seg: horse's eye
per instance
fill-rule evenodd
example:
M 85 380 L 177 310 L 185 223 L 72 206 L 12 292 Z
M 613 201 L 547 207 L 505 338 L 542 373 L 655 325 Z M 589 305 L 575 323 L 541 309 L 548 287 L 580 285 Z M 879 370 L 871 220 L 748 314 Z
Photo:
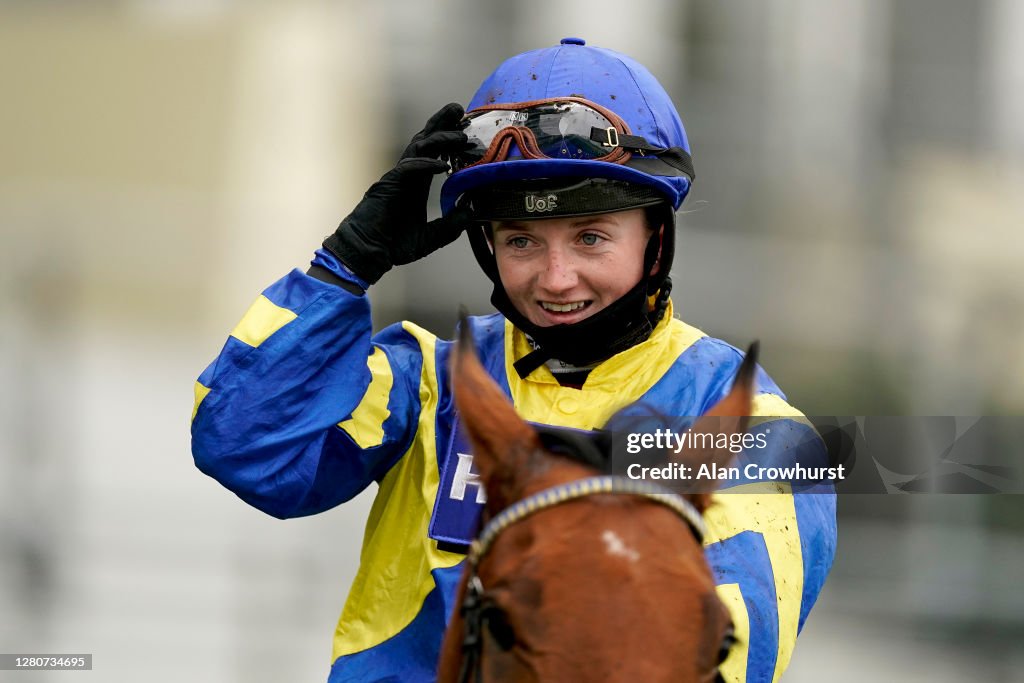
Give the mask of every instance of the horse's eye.
M 736 644 L 737 640 L 734 634 L 734 629 L 730 626 L 723 636 L 718 654 L 718 664 L 722 664 L 728 656 L 732 648 Z
M 500 607 L 493 605 L 484 609 L 483 616 L 483 621 L 487 628 L 498 645 L 503 650 L 509 650 L 515 643 L 515 632 L 508 620 L 507 615 Z

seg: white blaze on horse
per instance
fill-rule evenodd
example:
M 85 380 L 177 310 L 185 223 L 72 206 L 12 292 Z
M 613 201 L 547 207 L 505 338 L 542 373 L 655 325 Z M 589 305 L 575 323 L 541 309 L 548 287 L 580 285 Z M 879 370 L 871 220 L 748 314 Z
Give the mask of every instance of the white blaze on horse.
M 717 596 L 712 575 L 702 552 L 703 512 L 711 502 L 709 491 L 675 495 L 642 482 L 603 476 L 588 465 L 546 450 L 538 433 L 522 419 L 477 360 L 466 323 L 451 365 L 457 408 L 474 449 L 474 460 L 487 494 L 482 532 L 471 548 L 458 592 L 457 607 L 443 640 L 438 681 L 634 681 L 709 682 L 721 679 L 717 669 L 733 642 L 730 614 Z M 693 427 L 736 433 L 745 431 L 754 389 L 756 346 L 751 349 L 738 372 L 731 393 Z M 727 449 L 687 450 L 674 457 L 694 468 L 706 463 L 725 465 L 733 458 Z

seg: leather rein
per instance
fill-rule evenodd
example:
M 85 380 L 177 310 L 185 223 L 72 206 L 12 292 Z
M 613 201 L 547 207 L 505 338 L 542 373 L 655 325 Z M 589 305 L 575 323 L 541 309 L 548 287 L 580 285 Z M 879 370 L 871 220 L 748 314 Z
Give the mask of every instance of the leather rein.
M 478 575 L 479 563 L 493 545 L 499 534 L 510 526 L 540 511 L 569 501 L 594 495 L 617 494 L 640 496 L 670 508 L 686 522 L 699 543 L 703 542 L 707 528 L 699 511 L 681 496 L 652 483 L 613 476 L 593 476 L 546 489 L 513 504 L 491 519 L 470 546 L 467 560 L 469 571 L 465 593 L 460 610 L 464 621 L 462 648 L 462 662 L 458 679 L 462 683 L 471 683 L 471 676 L 479 683 L 482 679 L 482 668 L 483 587 Z

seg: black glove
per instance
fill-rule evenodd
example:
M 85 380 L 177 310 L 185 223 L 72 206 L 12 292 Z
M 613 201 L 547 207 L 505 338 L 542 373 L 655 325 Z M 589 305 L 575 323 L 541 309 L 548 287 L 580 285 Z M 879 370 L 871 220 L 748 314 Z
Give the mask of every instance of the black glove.
M 466 135 L 458 128 L 465 111 L 461 105 L 454 103 L 445 106 L 430 118 L 423 129 L 414 136 L 395 167 L 369 188 L 357 206 L 341 223 L 336 231 L 322 244 L 359 277 L 372 284 L 393 266 L 413 262 L 454 241 L 469 224 L 471 212 L 464 208 L 455 208 L 448 216 L 427 222 L 426 205 L 433 176 L 448 170 L 448 164 L 438 158 L 464 149 L 467 143 Z

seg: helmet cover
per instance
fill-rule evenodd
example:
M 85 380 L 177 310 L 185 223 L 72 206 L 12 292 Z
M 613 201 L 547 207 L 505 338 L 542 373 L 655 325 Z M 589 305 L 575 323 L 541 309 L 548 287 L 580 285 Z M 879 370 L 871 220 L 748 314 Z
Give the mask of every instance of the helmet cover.
M 515 103 L 562 97 L 581 97 L 612 110 L 628 123 L 633 135 L 643 136 L 653 147 L 679 148 L 689 154 L 690 148 L 683 124 L 669 96 L 647 69 L 629 57 L 609 49 L 588 46 L 579 38 L 566 38 L 557 46 L 526 52 L 506 60 L 482 83 L 466 110 L 498 103 Z M 587 159 L 512 159 L 465 168 L 448 177 L 441 189 L 441 210 L 446 216 L 463 194 L 495 183 L 546 178 L 587 177 L 605 178 L 644 185 L 664 196 L 673 209 L 678 209 L 690 188 L 691 178 L 685 175 L 660 175 L 633 166 Z

